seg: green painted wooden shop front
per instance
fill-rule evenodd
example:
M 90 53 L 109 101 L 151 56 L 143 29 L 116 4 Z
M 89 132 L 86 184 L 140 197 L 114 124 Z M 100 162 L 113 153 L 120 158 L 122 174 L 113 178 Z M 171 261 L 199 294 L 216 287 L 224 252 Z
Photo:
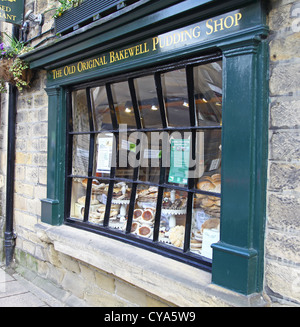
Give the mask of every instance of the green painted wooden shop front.
M 143 5 L 137 6 L 132 10 L 101 23 L 101 20 L 58 39 L 47 46 L 43 46 L 24 56 L 31 64 L 31 68 L 47 69 L 48 77 L 46 88 L 49 97 L 47 198 L 42 201 L 42 221 L 54 225 L 64 224 L 65 208 L 66 110 L 69 87 L 75 85 L 89 82 L 152 67 L 203 56 L 213 53 L 221 57 L 223 63 L 222 146 L 222 181 L 220 241 L 212 245 L 213 249 L 212 268 L 212 282 L 229 289 L 245 294 L 261 292 L 263 279 L 264 235 L 266 200 L 267 133 L 268 114 L 267 110 L 268 88 L 267 84 L 268 58 L 266 37 L 268 32 L 265 20 L 265 11 L 261 1 L 219 1 L 215 0 L 197 1 L 193 0 L 179 1 L 142 1 Z M 188 31 L 190 37 L 183 37 L 184 31 Z

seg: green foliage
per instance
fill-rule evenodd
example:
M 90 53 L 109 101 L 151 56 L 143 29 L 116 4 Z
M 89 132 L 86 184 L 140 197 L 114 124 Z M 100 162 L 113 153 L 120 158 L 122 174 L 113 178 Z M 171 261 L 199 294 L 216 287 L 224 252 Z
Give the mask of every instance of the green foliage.
M 60 7 L 56 9 L 56 11 L 53 17 L 56 18 L 60 17 L 64 12 L 73 7 L 75 7 L 79 5 L 83 0 L 59 0 L 60 4 Z
M 2 37 L 0 38 L 2 42 L 0 45 L 0 60 L 13 59 L 10 67 L 9 68 L 10 73 L 12 73 L 15 84 L 19 91 L 23 91 L 23 87 L 28 86 L 28 82 L 22 79 L 24 71 L 29 68 L 28 63 L 23 60 L 21 60 L 18 56 L 27 52 L 33 49 L 33 48 L 25 46 L 23 42 L 18 41 L 15 37 L 11 36 L 4 32 L 4 38 Z M 2 75 L 0 78 L 0 93 L 4 93 L 7 92 L 5 82 L 6 82 Z

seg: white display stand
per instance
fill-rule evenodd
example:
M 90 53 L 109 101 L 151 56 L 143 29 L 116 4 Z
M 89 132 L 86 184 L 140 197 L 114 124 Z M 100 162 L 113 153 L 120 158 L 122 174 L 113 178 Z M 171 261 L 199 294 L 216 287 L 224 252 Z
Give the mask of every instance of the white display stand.
M 175 227 L 176 225 L 176 215 L 182 215 L 186 213 L 186 209 L 179 209 L 181 210 L 175 209 L 162 209 L 162 213 L 168 218 L 169 222 L 169 228 Z
M 175 227 L 176 225 L 176 215 L 181 215 L 186 213 L 186 208 L 182 209 L 162 209 L 162 213 L 165 214 L 169 221 L 169 228 Z M 176 198 L 175 193 L 176 195 L 176 191 L 174 190 L 173 189 L 170 193 L 170 197 L 171 203 L 174 203 Z
M 122 222 L 126 220 L 125 216 L 126 218 L 127 207 L 130 202 L 130 200 L 126 200 L 112 199 L 112 203 L 115 204 L 120 204 L 120 212 L 118 216 L 120 218 L 120 222 Z

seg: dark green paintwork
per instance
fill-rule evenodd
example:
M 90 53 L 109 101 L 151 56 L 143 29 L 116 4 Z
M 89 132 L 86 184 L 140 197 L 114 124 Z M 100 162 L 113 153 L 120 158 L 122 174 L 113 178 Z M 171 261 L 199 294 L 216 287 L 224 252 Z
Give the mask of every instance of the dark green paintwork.
M 4 2 L 3 0 L 1 1 L 0 20 L 1 21 L 2 21 L 16 25 L 21 25 L 23 24 L 24 10 L 24 0 L 14 0 L 16 1 L 9 0 Z
M 246 6 L 247 20 L 245 28 L 168 51 L 113 65 L 108 65 L 102 69 L 74 75 L 67 78 L 48 81 L 49 111 L 48 173 L 47 198 L 42 201 L 42 221 L 55 225 L 63 223 L 64 207 L 65 127 L 65 95 L 64 86 L 75 84 L 168 61 L 172 61 L 189 56 L 196 56 L 218 48 L 223 52 L 223 84 L 222 187 L 221 240 L 213 248 L 212 282 L 235 291 L 245 294 L 262 291 L 263 281 L 264 237 L 266 194 L 268 104 L 267 67 L 268 63 L 267 46 L 265 39 L 268 30 L 265 24 L 265 13 L 260 1 L 197 1 L 188 0 L 162 8 L 162 1 L 158 1 L 152 6 L 146 6 L 119 18 L 61 39 L 50 46 L 46 46 L 24 56 L 31 63 L 31 67 L 50 70 L 93 57 L 111 50 L 120 49 L 166 32 L 175 30 Z

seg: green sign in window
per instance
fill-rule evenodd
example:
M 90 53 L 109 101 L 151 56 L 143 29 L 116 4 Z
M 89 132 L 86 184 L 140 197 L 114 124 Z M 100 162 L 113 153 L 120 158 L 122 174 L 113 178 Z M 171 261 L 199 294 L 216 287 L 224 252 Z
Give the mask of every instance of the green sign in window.
M 5 21 L 5 22 L 14 24 L 18 25 L 22 25 L 23 20 L 24 8 L 24 0 L 0 0 L 0 21 Z
M 173 139 L 171 142 L 171 152 L 170 169 L 168 181 L 172 183 L 187 184 L 188 178 L 189 165 L 190 147 L 190 140 L 188 139 L 181 140 L 177 139 Z

